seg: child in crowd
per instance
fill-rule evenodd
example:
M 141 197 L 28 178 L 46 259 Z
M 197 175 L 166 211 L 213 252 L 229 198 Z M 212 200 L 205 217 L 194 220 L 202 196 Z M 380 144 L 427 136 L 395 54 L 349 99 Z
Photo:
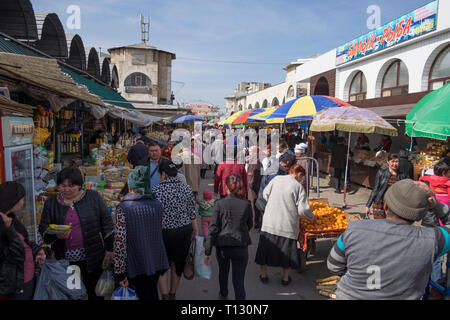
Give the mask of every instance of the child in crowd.
M 206 239 L 208 235 L 208 231 L 214 206 L 214 201 L 212 198 L 212 194 L 210 190 L 209 189 L 205 189 L 203 193 L 203 200 L 199 200 L 199 214 L 201 217 L 201 225 L 203 233 L 203 237 Z
M 436 200 L 446 205 L 450 205 L 450 170 L 449 166 L 446 162 L 441 160 L 439 163 L 434 166 L 434 175 L 430 176 L 423 176 L 419 178 L 419 182 L 420 181 L 428 182 L 431 188 L 435 192 Z

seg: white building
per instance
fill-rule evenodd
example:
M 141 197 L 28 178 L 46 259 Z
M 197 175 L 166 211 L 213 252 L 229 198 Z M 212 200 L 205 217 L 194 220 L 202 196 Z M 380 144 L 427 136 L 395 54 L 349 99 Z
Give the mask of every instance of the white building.
M 296 81 L 296 67 L 312 60 L 312 58 L 308 58 L 306 59 L 299 59 L 283 67 L 286 72 L 286 76 L 285 81 L 272 87 L 266 83 L 240 83 L 235 90 L 235 93 L 226 97 L 226 112 L 228 113 L 250 109 L 265 108 L 273 106 L 278 106 L 295 98 L 309 94 L 309 84 L 306 82 Z M 245 86 L 242 84 L 248 84 Z

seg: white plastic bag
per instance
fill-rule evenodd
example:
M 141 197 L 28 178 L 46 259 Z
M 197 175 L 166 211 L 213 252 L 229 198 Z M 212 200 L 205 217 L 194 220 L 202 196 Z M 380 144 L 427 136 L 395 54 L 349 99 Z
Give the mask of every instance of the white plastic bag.
M 204 262 L 205 252 L 204 244 L 203 246 L 204 237 L 200 236 L 196 236 L 196 244 L 194 260 L 194 265 L 195 275 L 201 278 L 210 279 L 211 277 L 211 266 L 207 266 Z
M 111 296 L 113 292 L 115 287 L 115 283 L 113 273 L 111 269 L 107 268 L 108 269 L 104 270 L 97 283 L 95 290 L 97 296 L 100 296 L 107 297 Z
M 115 289 L 111 297 L 111 300 L 138 300 L 138 298 L 134 290 L 128 287 L 127 288 L 119 287 L 116 289 Z

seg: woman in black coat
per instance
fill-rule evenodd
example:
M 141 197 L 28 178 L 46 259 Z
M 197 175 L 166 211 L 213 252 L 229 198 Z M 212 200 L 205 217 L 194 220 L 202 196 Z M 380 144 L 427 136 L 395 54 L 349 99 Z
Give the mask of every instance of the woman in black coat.
M 42 265 L 45 261 L 45 255 L 43 250 L 36 244 L 29 240 L 28 233 L 24 225 L 20 222 L 16 216 L 16 212 L 20 211 L 24 204 L 25 190 L 21 184 L 14 182 L 6 182 L 0 185 L 0 295 L 2 295 L 8 300 L 30 300 L 33 298 L 36 281 L 35 272 L 35 262 Z
M 208 235 L 205 244 L 205 264 L 210 266 L 212 246 L 216 246 L 216 255 L 219 266 L 219 270 L 220 298 L 225 299 L 228 294 L 228 279 L 230 264 L 232 264 L 232 274 L 234 291 L 236 300 L 245 300 L 246 296 L 244 285 L 245 274 L 248 261 L 248 247 L 251 243 L 249 232 L 253 225 L 252 211 L 250 202 L 240 196 L 244 187 L 241 176 L 236 174 L 230 174 L 226 179 L 226 186 L 228 195 L 224 198 L 216 202 L 213 213 Z
M 388 188 L 393 184 L 400 180 L 405 179 L 404 175 L 398 171 L 399 163 L 400 163 L 398 154 L 390 154 L 388 158 L 388 165 L 380 168 L 376 174 L 375 183 L 367 203 L 366 204 L 366 217 L 368 217 L 370 213 L 370 207 L 374 208 L 373 209 L 373 215 L 374 219 L 384 219 L 386 216 L 385 212 L 383 208 L 383 201 L 384 195 Z
M 66 167 L 57 175 L 57 182 L 60 193 L 56 196 L 49 198 L 44 205 L 39 231 L 45 243 L 51 244 L 56 258 L 68 260 L 71 265 L 76 265 L 80 268 L 82 280 L 86 287 L 89 299 L 97 299 L 95 292 L 95 287 L 102 272 L 102 263 L 105 256 L 113 257 L 113 233 L 114 227 L 111 215 L 107 210 L 104 200 L 96 191 L 83 189 L 83 178 L 79 169 L 72 167 Z M 61 232 L 55 235 L 48 234 L 48 228 L 50 224 L 65 225 L 71 225 L 71 232 Z

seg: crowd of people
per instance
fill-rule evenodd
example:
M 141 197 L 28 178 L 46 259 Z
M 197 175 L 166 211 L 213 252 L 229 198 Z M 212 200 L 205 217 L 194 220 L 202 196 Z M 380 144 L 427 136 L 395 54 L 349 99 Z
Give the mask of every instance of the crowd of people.
M 264 284 L 269 282 L 267 267 L 278 267 L 282 269 L 281 285 L 288 286 L 291 282 L 290 271 L 299 267 L 297 243 L 300 227 L 300 217 L 316 221 L 307 200 L 307 181 L 310 168 L 307 159 L 308 142 L 303 131 L 288 131 L 277 145 L 277 150 L 272 150 L 270 140 L 265 151 L 246 142 L 241 156 L 236 139 L 215 139 L 211 146 L 214 164 L 206 166 L 200 161 L 203 149 L 196 150 L 196 137 L 192 137 L 192 144 L 187 148 L 177 141 L 170 141 L 164 148 L 143 134 L 129 151 L 128 160 L 133 167 L 120 197 L 114 220 L 98 192 L 84 189 L 83 176 L 78 168 L 68 167 L 57 173 L 58 194 L 45 202 L 39 228 L 41 239 L 52 248 L 46 251 L 29 240 L 26 230 L 15 215 L 23 206 L 25 191 L 17 182 L 7 182 L 0 185 L 0 293 L 7 300 L 31 300 L 36 284 L 37 264 L 43 264 L 47 258 L 64 259 L 79 267 L 89 300 L 104 299 L 96 295 L 95 287 L 103 270 L 104 259 L 111 259 L 117 284 L 123 287 L 133 286 L 140 300 L 175 300 L 192 240 L 197 236 L 204 236 L 205 255 L 204 264 L 211 265 L 214 246 L 219 270 L 219 299 L 228 298 L 228 279 L 231 265 L 234 296 L 237 300 L 247 299 L 244 281 L 249 260 L 250 230 L 259 229 L 259 237 L 254 262 L 260 266 L 259 280 Z M 337 292 L 338 299 L 420 299 L 430 276 L 437 281 L 442 277 L 442 257 L 450 248 L 450 234 L 445 227 L 449 213 L 450 177 L 449 158 L 444 158 L 434 167 L 434 175 L 412 182 L 408 163 L 401 163 L 402 156 L 390 154 L 387 163 L 377 172 L 375 184 L 366 205 L 366 219 L 350 224 L 331 250 L 327 263 L 330 270 L 342 276 Z M 344 138 L 321 135 L 317 140 L 331 148 L 336 190 L 340 193 L 347 149 Z M 366 287 L 366 280 L 372 269 L 381 272 L 383 286 Z M 209 168 L 214 175 L 213 191 L 207 188 L 201 193 L 200 182 Z M 72 226 L 70 232 L 48 234 L 48 227 L 52 224 Z M 365 148 L 369 141 L 362 134 L 354 145 L 358 148 Z M 174 150 L 183 158 L 193 160 L 179 163 L 171 158 Z M 221 153 L 228 156 L 221 161 L 215 156 Z M 422 226 L 414 225 L 415 221 L 422 221 Z M 383 149 L 389 144 L 383 139 Z

